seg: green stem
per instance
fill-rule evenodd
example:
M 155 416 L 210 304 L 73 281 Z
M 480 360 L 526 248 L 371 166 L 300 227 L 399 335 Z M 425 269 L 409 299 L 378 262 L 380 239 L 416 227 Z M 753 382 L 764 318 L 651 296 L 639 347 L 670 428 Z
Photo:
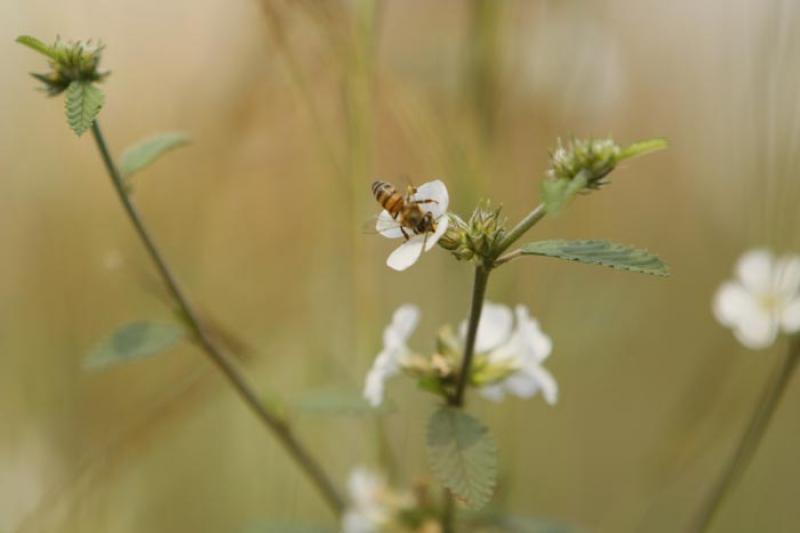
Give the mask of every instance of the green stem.
M 448 489 L 444 489 L 444 501 L 442 515 L 442 527 L 443 525 L 442 533 L 455 533 L 454 525 L 455 507 L 455 500 L 452 492 Z
M 762 393 L 761 399 L 735 452 L 725 467 L 709 494 L 699 514 L 691 531 L 704 532 L 710 528 L 714 519 L 726 498 L 730 493 L 748 466 L 759 446 L 773 416 L 778 407 L 789 382 L 800 359 L 800 336 L 795 336 L 791 341 L 788 349 L 780 364 Z
M 471 366 L 474 354 L 474 350 L 478 327 L 484 302 L 488 279 L 490 271 L 488 267 L 478 265 L 475 272 L 470 313 L 469 317 L 462 363 L 455 392 L 449 399 L 449 405 L 459 408 L 463 407 L 466 386 L 469 381 Z
M 463 408 L 466 388 L 469 379 L 478 327 L 485 298 L 490 268 L 483 265 L 478 265 L 475 271 L 470 312 L 462 362 L 455 391 L 448 399 L 448 405 L 454 408 Z M 454 533 L 455 506 L 452 493 L 446 490 L 442 515 L 443 533 Z
M 344 501 L 319 463 L 301 443 L 283 418 L 266 407 L 230 357 L 217 346 L 207 331 L 194 308 L 188 300 L 163 256 L 156 245 L 128 191 L 122 176 L 111 155 L 99 125 L 96 120 L 92 126 L 93 136 L 118 196 L 129 218 L 168 289 L 185 318 L 199 346 L 222 372 L 242 399 L 252 410 L 260 420 L 276 437 L 299 466 L 313 483 L 335 514 L 340 515 L 345 507 Z
M 498 257 L 523 235 L 526 232 L 540 220 L 544 217 L 546 213 L 544 204 L 540 204 L 514 227 L 499 244 L 495 253 L 495 257 Z

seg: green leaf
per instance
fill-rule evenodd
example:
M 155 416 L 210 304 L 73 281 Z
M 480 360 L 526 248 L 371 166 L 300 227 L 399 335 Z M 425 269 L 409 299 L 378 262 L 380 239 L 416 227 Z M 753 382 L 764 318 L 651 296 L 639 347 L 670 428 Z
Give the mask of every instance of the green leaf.
M 16 38 L 16 42 L 28 47 L 54 60 L 58 60 L 59 57 L 55 49 L 36 38 L 28 35 L 23 35 Z
M 102 91 L 92 83 L 88 82 L 73 81 L 66 90 L 66 112 L 69 125 L 75 132 L 79 136 L 90 128 L 100 111 L 104 103 L 104 95 Z
M 390 406 L 383 405 L 375 409 L 366 401 L 360 391 L 356 391 L 333 388 L 324 388 L 303 393 L 291 401 L 291 406 L 308 414 L 325 415 L 352 415 L 356 416 L 373 415 L 391 410 Z
M 175 325 L 141 321 L 137 321 L 120 327 L 108 338 L 102 341 L 87 357 L 83 363 L 86 368 L 94 370 L 107 368 L 115 364 L 152 355 L 166 350 L 178 342 L 185 334 L 185 330 Z
M 523 255 L 536 255 L 553 257 L 590 264 L 596 264 L 629 271 L 660 276 L 669 276 L 668 266 L 659 258 L 646 250 L 638 249 L 625 245 L 602 240 L 579 240 L 575 241 L 561 240 L 549 240 L 526 244 L 521 248 Z
M 635 143 L 622 150 L 622 151 L 617 157 L 618 161 L 631 158 L 636 157 L 664 149 L 668 148 L 668 143 L 666 139 L 660 138 L 655 138 Z
M 579 192 L 587 186 L 588 182 L 588 173 L 584 172 L 580 172 L 571 180 L 559 178 L 548 178 L 542 184 L 542 201 L 545 206 L 545 210 L 548 215 L 554 215 L 558 214 L 564 205 Z
M 190 138 L 186 133 L 180 132 L 168 132 L 146 139 L 127 149 L 122 156 L 121 170 L 124 176 L 129 176 L 143 169 L 153 163 L 161 156 L 169 151 L 185 145 L 190 142 Z
M 449 407 L 442 407 L 431 416 L 427 429 L 427 445 L 429 462 L 436 478 L 458 498 L 473 508 L 480 508 L 490 500 L 496 483 L 497 469 L 497 459 L 496 446 L 487 429 L 481 422 L 460 410 Z

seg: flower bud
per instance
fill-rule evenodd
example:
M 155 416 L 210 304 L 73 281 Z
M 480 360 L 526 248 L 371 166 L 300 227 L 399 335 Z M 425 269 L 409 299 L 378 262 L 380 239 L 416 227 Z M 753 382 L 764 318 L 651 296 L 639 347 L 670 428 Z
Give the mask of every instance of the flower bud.
M 573 139 L 565 147 L 559 139 L 559 145 L 551 155 L 551 166 L 547 173 L 549 178 L 571 181 L 577 177 L 579 173 L 584 172 L 586 176 L 586 188 L 596 189 L 605 184 L 604 178 L 615 168 L 622 150 L 612 139 L 595 139 L 585 140 Z
M 625 156 L 620 147 L 611 139 L 597 139 L 583 140 L 573 139 L 565 147 L 559 139 L 558 147 L 552 152 L 550 168 L 547 172 L 547 177 L 542 184 L 542 198 L 547 214 L 556 215 L 566 203 L 578 193 L 595 190 L 608 183 L 607 176 Z
M 98 71 L 104 46 L 100 44 L 93 44 L 92 41 L 67 43 L 57 40 L 53 45 L 47 45 L 39 40 L 29 36 L 21 36 L 17 41 L 45 55 L 50 59 L 49 64 L 52 71 L 45 73 L 33 73 L 32 76 L 43 83 L 48 94 L 55 96 L 66 90 L 72 82 L 100 82 L 110 73 Z
M 505 235 L 505 219 L 500 216 L 501 208 L 492 208 L 488 200 L 483 200 L 475 210 L 470 218 L 468 226 L 468 230 L 465 236 L 465 242 L 466 248 L 479 258 L 492 258 L 497 246 Z

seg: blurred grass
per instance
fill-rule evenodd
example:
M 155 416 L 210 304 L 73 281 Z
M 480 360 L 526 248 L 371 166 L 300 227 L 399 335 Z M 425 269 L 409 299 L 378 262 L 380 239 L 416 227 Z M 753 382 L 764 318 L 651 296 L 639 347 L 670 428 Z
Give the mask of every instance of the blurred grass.
M 537 400 L 471 407 L 492 424 L 501 452 L 503 485 L 497 499 L 514 512 L 568 521 L 595 531 L 677 531 L 685 524 L 734 443 L 780 347 L 763 353 L 747 353 L 710 318 L 709 299 L 742 249 L 759 244 L 797 250 L 798 150 L 798 10 L 791 2 L 517 1 L 378 2 L 244 1 L 149 2 L 85 0 L 62 5 L 33 0 L 0 4 L 0 47 L 7 62 L 0 95 L 0 235 L 8 258 L 0 263 L 0 347 L 4 355 L 0 383 L 0 528 L 13 531 L 234 531 L 262 519 L 330 520 L 311 488 L 197 352 L 187 345 L 164 356 L 97 375 L 80 370 L 85 351 L 120 322 L 140 318 L 171 319 L 145 257 L 122 217 L 90 141 L 75 138 L 64 124 L 61 101 L 44 99 L 25 72 L 40 68 L 39 59 L 12 43 L 17 34 L 103 39 L 108 46 L 105 65 L 112 70 L 103 120 L 115 151 L 158 130 L 188 130 L 196 141 L 136 179 L 136 197 L 176 270 L 199 304 L 257 349 L 246 368 L 265 393 L 290 397 L 303 390 L 331 385 L 359 389 L 392 309 L 405 301 L 421 304 L 425 315 L 413 345 L 425 348 L 439 323 L 460 321 L 468 303 L 469 269 L 436 252 L 402 275 L 383 266 L 389 243 L 359 231 L 375 210 L 367 185 L 375 176 L 397 182 L 442 177 L 450 186 L 453 208 L 464 215 L 480 196 L 490 196 L 516 219 L 534 203 L 548 150 L 557 136 L 613 134 L 621 143 L 663 134 L 673 149 L 620 168 L 608 190 L 580 199 L 560 217 L 537 226 L 539 237 L 608 238 L 649 248 L 670 261 L 674 275 L 665 281 L 543 260 L 504 267 L 491 283 L 491 299 L 529 304 L 557 346 L 548 365 L 562 385 L 561 401 L 554 409 Z M 793 501 L 798 392 L 791 390 L 759 455 L 718 522 L 718 531 L 795 531 L 800 525 L 800 513 Z M 352 466 L 378 461 L 378 434 L 372 419 L 294 415 L 301 431 L 341 481 Z M 381 422 L 402 482 L 426 475 L 421 419 L 432 407 L 431 399 L 398 380 L 389 390 L 399 409 Z

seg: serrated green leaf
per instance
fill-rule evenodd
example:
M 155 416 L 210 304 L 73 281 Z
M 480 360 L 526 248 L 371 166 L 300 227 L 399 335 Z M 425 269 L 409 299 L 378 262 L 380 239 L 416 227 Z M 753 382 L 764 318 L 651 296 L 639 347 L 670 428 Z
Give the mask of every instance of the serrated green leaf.
M 306 392 L 290 401 L 292 407 L 308 414 L 327 415 L 349 415 L 358 416 L 373 415 L 391 410 L 391 406 L 384 404 L 377 408 L 372 407 L 364 398 L 360 391 L 356 391 L 331 388 L 324 388 Z
M 108 338 L 102 341 L 87 357 L 84 362 L 85 367 L 93 370 L 104 369 L 115 364 L 152 355 L 166 350 L 178 342 L 185 334 L 185 330 L 175 325 L 149 322 L 145 321 L 138 321 L 120 327 Z
M 555 178 L 548 178 L 542 184 L 542 201 L 545 206 L 545 210 L 548 215 L 556 215 L 570 199 L 587 186 L 588 182 L 588 174 L 584 172 L 580 172 L 572 180 Z
M 190 138 L 186 133 L 180 132 L 168 132 L 146 139 L 127 149 L 122 155 L 121 170 L 124 176 L 129 176 L 143 169 L 153 163 L 161 156 L 169 151 L 185 145 L 190 142 Z
M 16 38 L 16 42 L 28 47 L 54 60 L 58 60 L 58 54 L 53 48 L 35 37 L 27 35 L 22 35 Z
M 575 241 L 561 240 L 549 240 L 526 244 L 521 249 L 523 255 L 537 255 L 558 258 L 590 264 L 596 264 L 629 271 L 660 276 L 669 276 L 668 266 L 658 257 L 643 249 L 638 249 L 625 245 L 603 240 L 579 240 Z
M 478 420 L 460 410 L 449 407 L 442 407 L 430 417 L 427 429 L 427 446 L 429 462 L 436 478 L 459 499 L 465 502 L 470 508 L 481 508 L 491 499 L 496 482 L 497 470 L 497 459 L 496 446 L 486 427 Z
M 104 94 L 97 86 L 89 82 L 85 82 L 73 81 L 66 90 L 66 113 L 69 125 L 77 135 L 80 135 L 90 128 L 100 111 L 104 103 Z
M 668 144 L 667 140 L 662 138 L 655 138 L 635 143 L 627 147 L 618 155 L 617 160 L 619 161 L 643 155 L 667 148 Z

